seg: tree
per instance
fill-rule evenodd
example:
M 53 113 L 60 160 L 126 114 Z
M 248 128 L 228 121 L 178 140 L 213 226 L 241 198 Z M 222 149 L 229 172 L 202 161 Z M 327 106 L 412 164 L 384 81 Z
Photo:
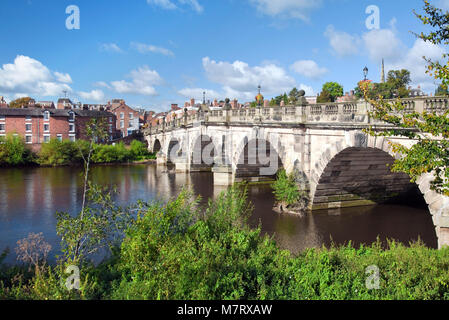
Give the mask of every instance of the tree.
M 343 86 L 342 86 L 336 82 L 328 82 L 324 84 L 322 88 L 322 92 L 325 91 L 326 91 L 330 94 L 331 100 L 331 102 L 335 102 L 337 98 L 343 96 Z
M 12 108 L 22 108 L 22 106 L 28 106 L 29 102 L 33 99 L 29 97 L 23 97 L 10 102 L 9 107 Z
M 295 105 L 299 99 L 300 95 L 299 96 L 299 91 L 295 86 L 290 92 L 288 96 L 289 100 L 289 104 L 290 103 L 294 105 Z
M 287 94 L 285 93 L 282 95 L 280 95 L 274 98 L 270 101 L 270 106 L 280 106 L 280 105 L 283 100 L 285 105 L 287 105 L 289 103 L 289 99 Z
M 393 97 L 397 97 L 404 98 L 409 96 L 409 91 L 407 87 L 411 81 L 410 75 L 410 71 L 404 69 L 401 70 L 392 70 L 388 72 L 387 85 L 392 92 L 393 93 Z
M 435 92 L 435 96 L 447 96 L 449 95 L 449 91 L 447 87 L 444 87 L 444 85 L 440 84 Z
M 406 113 L 400 99 L 392 103 L 386 102 L 381 98 L 376 100 L 370 98 L 368 89 L 365 84 L 362 89 L 366 98 L 373 105 L 373 111 L 369 114 L 375 118 L 394 125 L 394 129 L 386 129 L 382 131 L 368 131 L 371 135 L 394 136 L 402 136 L 417 141 L 410 147 L 394 143 L 391 143 L 394 152 L 400 153 L 403 157 L 395 161 L 392 170 L 397 172 L 401 171 L 407 173 L 415 183 L 425 173 L 434 174 L 431 183 L 431 189 L 439 193 L 449 196 L 449 109 L 442 114 L 422 112 Z M 417 35 L 421 40 L 435 44 L 449 44 L 449 11 L 444 14 L 442 10 L 430 5 L 428 1 L 424 1 L 424 15 L 414 13 L 424 24 L 433 28 L 429 33 Z M 449 83 L 449 72 L 448 63 L 434 62 L 424 57 L 428 63 L 427 73 L 442 82 L 444 87 Z M 403 85 L 408 81 L 406 74 L 402 72 L 402 76 L 394 77 L 395 81 L 400 80 L 399 84 Z M 448 54 L 444 53 L 442 58 L 447 60 Z
M 325 103 L 332 102 L 332 97 L 329 91 L 325 90 L 323 90 L 317 98 L 317 103 Z
M 83 185 L 83 189 L 81 210 L 78 215 L 73 216 L 68 213 L 62 212 L 57 212 L 57 233 L 61 238 L 61 249 L 65 256 L 65 262 L 76 265 L 82 262 L 86 256 L 95 252 L 102 247 L 114 240 L 127 225 L 128 217 L 125 211 L 115 205 L 112 199 L 112 191 L 94 184 L 89 179 L 90 166 L 96 141 L 103 141 L 107 138 L 108 134 L 103 120 L 93 119 L 86 125 L 87 137 L 89 138 L 87 151 L 79 147 L 81 156 L 84 162 Z

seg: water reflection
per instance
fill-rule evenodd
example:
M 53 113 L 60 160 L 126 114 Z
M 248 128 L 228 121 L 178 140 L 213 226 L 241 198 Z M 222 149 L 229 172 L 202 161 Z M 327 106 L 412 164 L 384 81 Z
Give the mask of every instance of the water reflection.
M 437 242 L 430 214 L 425 208 L 421 209 L 389 205 L 328 211 L 310 214 L 303 218 L 290 215 L 281 215 L 272 211 L 274 198 L 269 185 L 249 186 L 249 198 L 256 208 L 249 223 L 254 227 L 261 225 L 263 232 L 272 235 L 280 246 L 295 253 L 305 248 L 329 245 L 332 239 L 337 244 L 345 243 L 351 240 L 355 244 L 374 242 L 379 234 L 382 239 L 393 238 L 406 243 L 419 237 L 430 247 L 437 248 Z M 55 168 L 0 169 L 0 251 L 6 247 L 15 248 L 17 241 L 27 236 L 29 232 L 43 232 L 47 241 L 51 243 L 54 249 L 52 253 L 56 254 L 59 249 L 59 239 L 55 233 L 55 211 L 64 211 L 72 213 L 80 211 L 83 179 L 81 168 Z M 118 193 L 114 199 L 121 207 L 134 203 L 138 200 L 150 201 L 154 199 L 168 199 L 174 197 L 186 186 L 192 186 L 194 193 L 202 196 L 204 204 L 210 198 L 216 197 L 227 188 L 213 185 L 213 176 L 209 173 L 176 173 L 171 169 L 150 165 L 124 166 L 102 166 L 93 168 L 91 177 L 94 182 L 103 185 L 116 186 Z M 10 262 L 15 258 L 10 255 Z

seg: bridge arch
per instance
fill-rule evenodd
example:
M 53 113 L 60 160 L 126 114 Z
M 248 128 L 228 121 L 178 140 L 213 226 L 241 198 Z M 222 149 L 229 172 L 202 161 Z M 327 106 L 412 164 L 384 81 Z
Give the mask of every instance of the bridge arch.
M 157 152 L 161 151 L 162 147 L 161 143 L 159 139 L 155 139 L 154 144 L 153 142 L 152 152 L 155 153 L 159 153 Z
M 182 147 L 181 142 L 179 139 L 172 137 L 167 145 L 167 149 L 166 153 L 167 157 L 167 163 L 170 164 L 175 164 L 177 159 L 181 156 L 182 152 Z
M 234 164 L 235 175 L 236 181 L 251 179 L 251 180 L 256 179 L 261 180 L 274 178 L 279 170 L 285 166 L 278 152 L 279 148 L 276 148 L 268 139 L 256 138 L 245 136 L 237 149 L 234 158 L 235 163 Z
M 191 147 L 191 171 L 210 171 L 215 163 L 215 158 L 217 154 L 217 149 L 213 140 L 209 135 L 199 135 L 196 139 L 195 138 Z
M 312 209 L 325 209 L 349 206 L 360 205 L 365 205 L 371 203 L 381 203 L 388 200 L 386 193 L 398 195 L 408 192 L 414 194 L 419 190 L 428 206 L 436 230 L 439 246 L 447 245 L 449 237 L 449 229 L 441 226 L 442 216 L 449 213 L 449 198 L 430 190 L 430 182 L 433 177 L 429 174 L 423 175 L 415 184 L 411 183 L 408 175 L 404 173 L 392 173 L 387 164 L 392 164 L 398 155 L 393 153 L 387 139 L 383 138 L 366 137 L 361 143 L 353 139 L 351 143 L 346 142 L 338 142 L 323 151 L 311 174 L 311 187 L 310 196 Z

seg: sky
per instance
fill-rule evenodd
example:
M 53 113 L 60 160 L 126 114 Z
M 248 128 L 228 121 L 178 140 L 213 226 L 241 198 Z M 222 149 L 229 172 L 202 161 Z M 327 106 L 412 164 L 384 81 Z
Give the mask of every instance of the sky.
M 425 72 L 424 56 L 434 59 L 440 59 L 445 49 L 417 39 L 412 32 L 419 33 L 426 30 L 412 11 L 422 12 L 423 4 L 421 0 L 153 0 L 0 0 L 0 94 L 9 101 L 24 96 L 30 96 L 39 101 L 56 100 L 66 94 L 73 102 L 92 103 L 106 103 L 112 99 L 123 98 L 129 106 L 158 111 L 168 110 L 171 103 L 182 104 L 192 98 L 201 100 L 205 90 L 207 100 L 238 99 L 242 102 L 254 100 L 259 83 L 266 99 L 289 91 L 294 87 L 304 89 L 307 96 L 318 95 L 324 82 L 335 81 L 343 85 L 345 92 L 354 89 L 363 77 L 363 67 L 369 67 L 368 78 L 376 82 L 380 81 L 381 60 L 385 59 L 385 71 L 404 68 L 410 70 L 414 88 L 419 85 L 427 92 L 434 92 L 436 84 Z M 449 10 L 449 0 L 435 0 L 430 3 Z

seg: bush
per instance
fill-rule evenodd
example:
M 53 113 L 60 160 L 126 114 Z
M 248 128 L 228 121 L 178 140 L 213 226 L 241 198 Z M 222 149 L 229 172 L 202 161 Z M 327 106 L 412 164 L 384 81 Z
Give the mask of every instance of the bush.
M 43 144 L 39 154 L 38 163 L 42 165 L 56 166 L 65 165 L 84 164 L 83 155 L 86 160 L 89 153 L 90 142 L 83 140 L 79 140 L 75 142 L 72 142 L 68 140 L 60 141 L 56 139 L 52 139 L 50 142 Z M 130 149 L 128 148 L 121 142 L 115 145 L 94 144 L 91 159 L 91 163 L 121 163 L 131 161 L 135 161 L 154 158 L 153 154 L 149 153 L 144 144 L 136 140 L 131 143 Z
M 21 137 L 10 134 L 4 138 L 0 136 L 0 166 L 14 166 L 31 164 L 35 162 L 35 156 L 25 143 Z
M 49 142 L 42 144 L 41 150 L 39 154 L 38 161 L 41 165 L 53 166 L 68 165 L 73 164 L 80 163 L 81 158 L 80 150 L 77 148 L 76 144 L 68 140 L 60 141 L 57 139 L 51 139 Z
M 294 174 L 287 175 L 286 171 L 283 169 L 278 172 L 277 179 L 272 186 L 274 195 L 275 195 L 276 201 L 287 206 L 294 205 L 300 200 L 301 196 L 298 185 L 296 182 Z

